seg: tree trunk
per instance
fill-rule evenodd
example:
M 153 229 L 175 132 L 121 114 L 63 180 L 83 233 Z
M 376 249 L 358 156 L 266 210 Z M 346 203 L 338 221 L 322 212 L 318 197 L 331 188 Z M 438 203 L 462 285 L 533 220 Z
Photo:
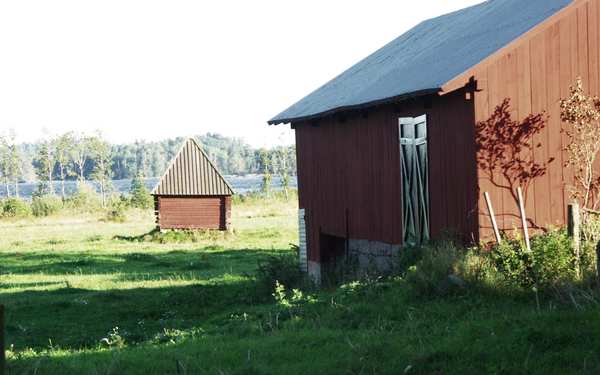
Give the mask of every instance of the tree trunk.
M 62 201 L 64 202 L 66 198 L 65 195 L 65 179 L 64 172 L 64 168 L 61 164 L 60 168 L 61 186 L 61 193 Z
M 78 160 L 76 163 L 79 169 L 79 179 L 81 182 L 85 181 L 84 174 L 84 170 L 85 160 Z
M 54 189 L 52 175 L 52 169 L 49 169 L 48 175 L 49 191 L 52 196 L 54 193 Z
M 100 181 L 100 189 L 102 201 L 102 204 L 103 208 L 106 208 L 106 201 L 104 187 L 104 182 L 102 181 Z

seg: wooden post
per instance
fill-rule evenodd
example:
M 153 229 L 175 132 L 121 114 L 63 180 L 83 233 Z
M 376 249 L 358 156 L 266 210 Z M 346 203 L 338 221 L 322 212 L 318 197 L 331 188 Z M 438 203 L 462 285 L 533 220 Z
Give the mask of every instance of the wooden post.
M 568 205 L 568 235 L 572 238 L 573 248 L 575 259 L 575 268 L 576 276 L 579 280 L 580 274 L 580 260 L 581 238 L 581 211 L 578 203 L 572 203 Z
M 493 228 L 497 243 L 500 244 L 501 242 L 501 238 L 500 234 L 496 220 L 492 204 L 489 193 L 485 191 L 484 195 L 489 213 Z
M 531 252 L 531 247 L 528 228 L 524 202 L 523 195 L 523 193 L 521 187 L 517 188 L 518 195 L 520 212 L 521 216 L 523 231 L 526 247 L 528 252 Z
M 597 280 L 599 286 L 600 284 L 600 241 L 597 245 L 596 252 L 597 257 L 596 260 L 596 266 Z
M 5 347 L 4 326 L 5 326 L 4 321 L 4 306 L 0 304 L 0 375 L 4 375 L 5 373 L 6 360 L 5 359 Z

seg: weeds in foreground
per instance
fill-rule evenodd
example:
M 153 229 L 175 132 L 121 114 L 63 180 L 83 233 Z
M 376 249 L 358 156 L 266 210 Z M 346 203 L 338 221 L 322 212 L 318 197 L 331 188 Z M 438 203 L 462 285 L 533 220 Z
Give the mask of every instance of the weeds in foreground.
M 290 288 L 296 289 L 310 287 L 305 274 L 300 269 L 297 253 L 294 251 L 289 251 L 282 254 L 274 256 L 270 256 L 264 260 L 259 262 L 257 268 L 255 278 L 256 276 L 257 287 L 261 295 L 267 295 L 271 293 L 275 285 L 284 285 Z

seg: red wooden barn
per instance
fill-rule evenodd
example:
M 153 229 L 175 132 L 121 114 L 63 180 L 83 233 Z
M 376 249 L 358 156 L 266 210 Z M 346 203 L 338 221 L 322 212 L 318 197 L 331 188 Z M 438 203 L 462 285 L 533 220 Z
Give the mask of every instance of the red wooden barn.
M 158 229 L 209 229 L 226 230 L 230 228 L 231 205 L 231 196 L 235 193 L 205 153 L 194 139 L 190 138 L 185 142 L 152 192 L 154 198 Z
M 301 232 L 301 253 L 308 258 L 307 267 L 310 273 L 319 277 L 322 265 L 347 252 L 357 255 L 361 261 L 386 261 L 406 244 L 451 233 L 473 242 L 488 239 L 491 233 L 491 225 L 483 198 L 483 192 L 490 192 L 501 230 L 520 228 L 515 190 L 519 185 L 525 189 L 527 214 L 531 225 L 541 228 L 565 223 L 571 173 L 564 167 L 566 138 L 560 118 L 559 99 L 568 96 L 570 87 L 580 75 L 591 93 L 600 92 L 600 0 L 490 0 L 481 4 L 423 22 L 368 57 L 269 121 L 272 125 L 291 123 L 296 135 Z

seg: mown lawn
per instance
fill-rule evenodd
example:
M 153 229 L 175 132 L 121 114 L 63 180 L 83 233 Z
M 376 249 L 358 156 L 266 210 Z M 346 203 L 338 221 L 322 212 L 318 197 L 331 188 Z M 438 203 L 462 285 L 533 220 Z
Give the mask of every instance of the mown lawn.
M 450 297 L 426 298 L 414 296 L 402 280 L 354 283 L 318 292 L 306 292 L 294 301 L 276 303 L 274 297 L 258 288 L 253 276 L 259 261 L 271 255 L 291 251 L 289 243 L 296 243 L 296 204 L 275 201 L 238 204 L 234 208 L 235 234 L 202 236 L 197 242 L 163 244 L 112 239 L 116 236 L 137 236 L 153 229 L 151 213 L 131 212 L 129 222 L 118 224 L 101 222 L 94 216 L 61 217 L 15 222 L 0 222 L 0 300 L 7 308 L 7 343 L 9 347 L 9 374 L 429 374 L 600 374 L 600 307 L 592 302 L 580 310 L 542 297 L 539 306 L 532 294 L 506 294 L 499 290 L 473 291 Z

